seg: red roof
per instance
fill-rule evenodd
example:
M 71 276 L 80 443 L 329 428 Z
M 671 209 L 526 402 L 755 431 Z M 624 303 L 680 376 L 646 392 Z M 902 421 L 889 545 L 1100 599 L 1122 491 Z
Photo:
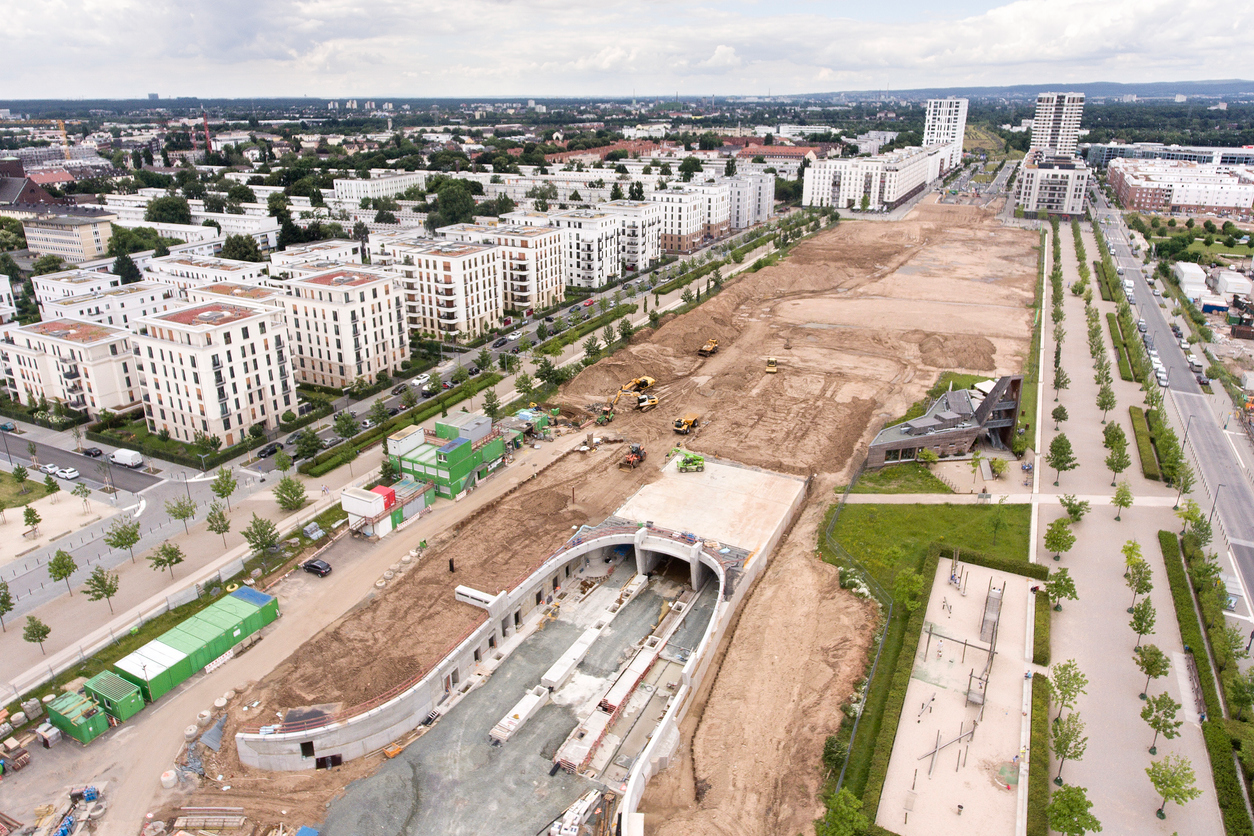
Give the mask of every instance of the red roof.
M 802 146 L 758 145 L 749 145 L 738 152 L 737 157 L 747 157 L 762 156 L 766 158 L 780 158 L 799 159 L 811 153 L 818 157 L 820 149 L 813 147 Z
M 51 169 L 29 172 L 27 175 L 30 180 L 40 185 L 75 182 L 75 177 L 69 172 L 62 169 Z

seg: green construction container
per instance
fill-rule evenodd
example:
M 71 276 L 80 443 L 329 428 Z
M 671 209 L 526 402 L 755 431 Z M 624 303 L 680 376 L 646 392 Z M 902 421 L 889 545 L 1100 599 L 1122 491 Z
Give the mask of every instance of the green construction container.
M 107 714 L 119 721 L 124 721 L 143 710 L 145 705 L 140 687 L 125 680 L 110 671 L 104 671 L 87 682 L 84 688 L 85 692 L 101 706 Z
M 76 692 L 61 694 L 48 705 L 48 710 L 50 722 L 68 736 L 86 745 L 109 729 L 108 715 L 92 700 Z
M 159 639 L 164 644 L 186 654 L 191 672 L 194 673 L 202 669 L 216 657 L 210 644 L 213 636 L 198 624 L 189 621 L 162 634 Z
M 250 587 L 245 586 L 228 594 L 227 599 L 236 599 L 246 605 L 255 607 L 258 611 L 260 618 L 260 628 L 271 623 L 276 620 L 279 614 L 277 599 L 273 596 L 258 591 Z
M 154 702 L 194 674 L 187 652 L 165 645 L 161 640 L 154 640 L 114 663 L 113 668 L 118 675 L 138 686 L 147 702 Z

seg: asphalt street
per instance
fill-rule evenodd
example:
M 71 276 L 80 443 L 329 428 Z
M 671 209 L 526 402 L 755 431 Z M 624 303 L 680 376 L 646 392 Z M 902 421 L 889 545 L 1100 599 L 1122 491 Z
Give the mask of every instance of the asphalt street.
M 117 465 L 108 462 L 108 452 L 97 458 L 90 457 L 26 437 L 23 433 L 6 433 L 0 433 L 0 453 L 15 464 L 22 464 L 32 471 L 35 467 L 28 452 L 28 445 L 34 443 L 37 449 L 36 456 L 40 465 L 54 463 L 62 467 L 74 467 L 82 475 L 78 479 L 96 490 L 103 489 L 107 480 L 120 490 L 135 494 L 161 482 L 161 477 Z M 64 490 L 72 490 L 72 483 L 68 488 L 66 480 L 60 480 Z M 93 445 L 89 442 L 84 445 L 84 450 Z M 38 477 L 41 481 L 44 475 L 40 473 Z

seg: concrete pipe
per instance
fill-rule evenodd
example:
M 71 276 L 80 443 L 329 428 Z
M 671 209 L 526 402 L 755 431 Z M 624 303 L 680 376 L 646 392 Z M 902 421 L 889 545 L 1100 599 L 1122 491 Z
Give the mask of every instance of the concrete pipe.
M 401 564 L 410 564 L 414 558 L 410 554 L 406 554 L 401 557 Z
M 223 699 L 227 700 L 228 702 L 233 699 L 236 695 L 235 690 L 227 690 L 223 695 Z
M 103 801 L 99 801 L 90 807 L 87 813 L 87 818 L 91 820 L 99 819 L 107 811 L 107 804 Z
M 399 562 L 391 565 L 389 568 L 391 571 L 396 572 L 400 571 L 401 565 Z
M 186 727 L 184 733 L 185 740 L 190 742 L 198 736 L 200 732 L 199 727 L 193 724 Z
M 376 581 L 375 586 L 378 589 L 383 589 L 386 585 L 386 580 L 382 579 Z
M 384 580 L 392 580 L 395 576 L 395 572 L 389 569 L 384 572 L 383 575 Z
M 227 700 L 223 698 L 219 698 L 214 701 L 213 706 L 215 710 L 220 711 L 225 709 L 227 705 Z
M 200 712 L 197 716 L 197 724 L 201 727 L 207 726 L 212 716 L 211 712 L 207 710 Z

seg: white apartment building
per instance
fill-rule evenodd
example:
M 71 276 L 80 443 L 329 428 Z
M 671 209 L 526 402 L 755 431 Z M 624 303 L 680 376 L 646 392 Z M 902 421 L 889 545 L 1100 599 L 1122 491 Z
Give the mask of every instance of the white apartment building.
M 241 441 L 255 423 L 275 430 L 282 414 L 296 405 L 285 315 L 280 309 L 234 301 L 193 304 L 138 321 L 138 333 L 132 336 L 133 351 L 141 373 L 145 414 L 150 432 L 165 430 L 173 437 L 191 443 L 198 433 L 220 437 L 227 448 Z
M 773 212 L 775 183 L 773 174 L 741 174 L 725 180 L 730 189 L 730 224 L 732 230 L 741 230 L 769 220 Z
M 598 208 L 619 218 L 619 261 L 630 270 L 639 270 L 652 266 L 661 256 L 661 231 L 663 210 L 661 204 L 649 200 L 639 201 L 620 199 L 601 204 Z
M 111 236 L 111 222 L 115 220 L 111 214 L 91 217 L 53 215 L 24 220 L 23 227 L 28 249 L 33 253 L 54 255 L 72 263 L 79 263 L 103 256 L 107 251 Z
M 173 285 L 185 294 L 188 289 L 218 282 L 254 283 L 263 281 L 267 274 L 267 264 L 211 257 L 182 254 L 172 255 L 152 258 L 145 267 L 153 280 Z
M 941 145 L 947 147 L 947 155 L 942 165 L 942 170 L 948 170 L 961 164 L 968 106 L 968 100 L 964 98 L 951 97 L 942 99 L 929 99 L 926 104 L 925 123 L 922 142 L 924 147 Z
M 358 202 L 364 198 L 392 197 L 402 193 L 415 186 L 420 188 L 425 186 L 429 172 L 422 171 L 401 172 L 364 179 L 336 179 L 333 185 L 336 199 Z
M 517 210 L 500 215 L 500 221 L 507 224 L 523 226 L 553 226 L 551 213 L 534 210 Z
M 1033 214 L 1043 210 L 1049 214 L 1076 216 L 1083 215 L 1086 190 L 1089 182 L 1089 171 L 1083 160 L 1073 157 L 1050 156 L 1044 149 L 1033 149 L 1028 153 L 1020 167 L 1015 185 L 1016 193 L 1016 206 L 1026 214 Z
M 706 216 L 704 201 L 700 194 L 681 188 L 654 191 L 648 195 L 649 200 L 657 203 L 662 207 L 661 250 L 670 253 L 690 253 L 699 247 L 704 237 Z
M 947 146 L 934 146 L 929 148 L 908 147 L 872 157 L 825 159 L 814 162 L 805 170 L 802 204 L 808 206 L 832 206 L 841 209 L 862 209 L 872 211 L 889 211 L 920 192 L 927 184 L 940 176 L 942 160 L 947 158 Z
M 37 302 L 42 306 L 47 301 L 88 294 L 97 293 L 121 286 L 121 278 L 113 273 L 82 270 L 70 270 L 32 277 L 31 281 Z
M 140 401 L 141 383 L 129 342 L 130 334 L 125 329 L 71 319 L 52 319 L 24 326 L 9 326 L 0 338 L 0 357 L 3 361 L 5 386 L 12 398 L 28 405 L 37 404 L 42 397 L 98 417 L 102 410 L 119 411 L 131 408 Z
M 578 209 L 552 213 L 550 217 L 554 226 L 566 231 L 566 281 L 569 285 L 595 289 L 602 287 L 620 274 L 619 251 L 620 215 L 596 209 Z
M 1141 211 L 1196 214 L 1211 213 L 1229 213 L 1248 218 L 1254 205 L 1254 167 L 1205 164 L 1173 160 L 1113 159 L 1108 166 L 1108 181 L 1124 208 Z
M 451 241 L 493 244 L 501 248 L 501 270 L 503 307 L 506 312 L 548 308 L 562 300 L 565 286 L 565 234 L 557 228 L 543 226 L 459 224 L 436 229 L 436 235 Z
M 4 324 L 13 320 L 16 314 L 16 308 L 14 295 L 12 290 L 10 278 L 4 274 L 0 274 L 0 324 Z
M 287 298 L 283 300 L 287 311 L 294 369 L 301 382 L 337 388 L 347 387 L 360 377 L 372 383 L 380 371 L 390 376 L 410 356 L 404 299 L 397 276 L 371 269 L 342 267 L 331 271 L 286 282 Z
M 42 303 L 42 316 L 51 319 L 71 319 L 128 329 L 135 320 L 160 313 L 182 305 L 177 289 L 171 285 L 155 281 L 143 281 L 100 291 L 48 300 Z
M 1073 156 L 1076 151 L 1085 99 L 1084 93 L 1064 93 L 1045 92 L 1038 94 L 1031 135 L 1031 149 L 1052 149 L 1052 156 Z
M 731 211 L 731 186 L 724 181 L 685 184 L 685 189 L 700 196 L 705 238 L 711 240 L 717 240 L 729 234 Z
M 187 289 L 186 295 L 188 302 L 193 304 L 197 303 L 240 300 L 250 304 L 284 308 L 287 295 L 282 288 L 256 284 L 244 284 L 236 282 L 220 282 Z
M 329 262 L 342 265 L 363 264 L 363 245 L 358 241 L 338 239 L 331 239 L 306 244 L 289 246 L 282 251 L 270 253 L 270 260 L 276 274 L 284 271 L 291 266 L 309 262 Z
M 474 338 L 498 324 L 503 315 L 502 248 L 491 244 L 434 240 L 391 234 L 378 237 L 372 236 L 372 244 L 391 265 L 390 270 L 401 276 L 409 329 L 437 339 Z

